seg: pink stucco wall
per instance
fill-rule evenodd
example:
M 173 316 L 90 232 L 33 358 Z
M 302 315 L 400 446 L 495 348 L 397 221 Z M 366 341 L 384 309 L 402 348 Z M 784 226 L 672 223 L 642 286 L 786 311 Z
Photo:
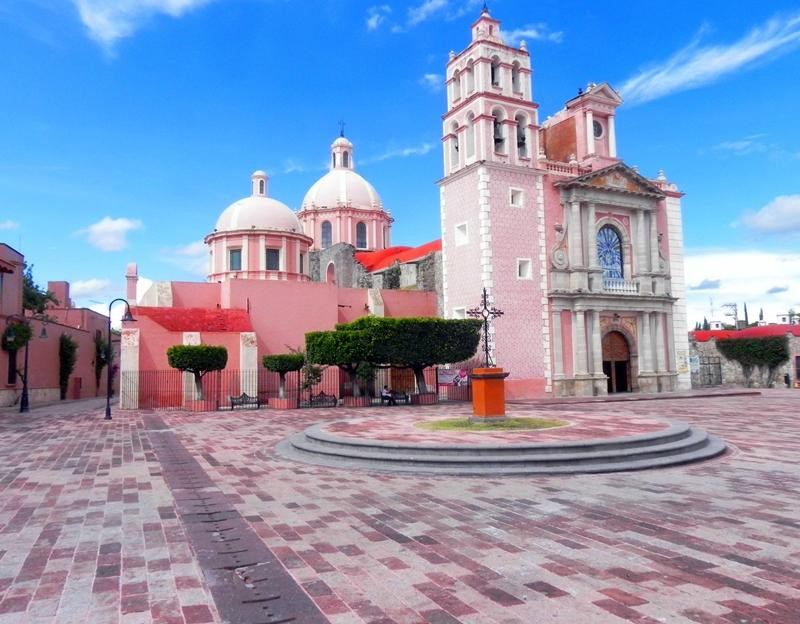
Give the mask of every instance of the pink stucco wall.
M 220 299 L 220 283 L 178 282 L 171 282 L 173 302 L 174 307 L 192 307 L 215 308 L 219 303 Z

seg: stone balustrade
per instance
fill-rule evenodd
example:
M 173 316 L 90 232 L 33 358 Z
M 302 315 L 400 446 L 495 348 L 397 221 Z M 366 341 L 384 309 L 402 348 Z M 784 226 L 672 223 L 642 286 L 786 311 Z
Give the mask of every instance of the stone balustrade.
M 639 294 L 639 286 L 638 282 L 621 278 L 603 278 L 603 289 L 605 293 L 620 294 Z

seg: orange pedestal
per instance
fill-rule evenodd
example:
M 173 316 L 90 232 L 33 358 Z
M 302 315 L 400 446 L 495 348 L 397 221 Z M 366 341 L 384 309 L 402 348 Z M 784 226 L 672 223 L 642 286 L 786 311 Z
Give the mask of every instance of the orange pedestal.
M 499 368 L 475 368 L 471 373 L 473 416 L 471 420 L 484 422 L 489 421 L 501 421 L 505 419 L 505 395 L 504 380 L 510 374 Z

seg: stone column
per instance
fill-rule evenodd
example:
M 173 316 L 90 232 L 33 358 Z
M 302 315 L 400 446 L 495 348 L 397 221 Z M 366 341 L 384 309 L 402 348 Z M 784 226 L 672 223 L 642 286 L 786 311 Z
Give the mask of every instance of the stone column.
M 589 268 L 598 266 L 597 255 L 596 217 L 595 212 L 595 204 L 592 202 L 588 203 L 586 238 L 588 245 L 588 257 L 586 263 Z
M 590 320 L 592 363 L 592 374 L 596 376 L 603 375 L 602 356 L 602 342 L 601 337 L 600 314 L 600 310 L 592 310 L 590 313 Z
M 653 210 L 650 214 L 650 263 L 651 271 L 655 272 L 659 271 L 659 251 L 658 236 L 656 212 Z
M 240 347 L 239 358 L 240 382 L 240 392 L 248 394 L 250 396 L 257 396 L 258 390 L 258 369 L 257 340 L 255 332 L 240 332 Z
M 639 373 L 652 372 L 653 368 L 652 359 L 652 347 L 650 321 L 650 313 L 646 312 L 641 312 L 640 318 L 641 333 L 639 343 Z
M 569 241 L 569 253 L 570 267 L 573 268 L 583 266 L 582 249 L 582 233 L 580 213 L 580 202 L 573 200 L 570 204 L 570 213 L 568 229 Z
M 663 313 L 657 312 L 653 314 L 653 323 L 655 334 L 655 344 L 656 360 L 655 358 L 656 371 L 660 373 L 666 372 L 666 368 L 664 327 L 664 317 Z
M 259 237 L 259 256 L 258 270 L 262 272 L 266 271 L 266 236 L 262 234 Z
M 615 158 L 617 157 L 616 135 L 615 132 L 615 116 L 610 114 L 607 120 L 608 144 L 608 152 L 610 157 Z
M 573 338 L 572 342 L 573 354 L 573 364 L 575 376 L 586 375 L 588 371 L 587 360 L 585 316 L 585 312 L 581 311 L 573 312 Z
M 138 409 L 139 405 L 139 359 L 140 329 L 122 328 L 121 341 L 119 395 L 119 408 L 124 409 Z
M 587 151 L 587 155 L 595 153 L 595 143 L 593 125 L 593 111 L 586 111 L 585 119 L 586 121 L 586 131 Z
M 563 363 L 563 346 L 562 337 L 561 314 L 560 310 L 552 313 L 552 336 L 553 352 L 554 374 L 554 379 L 562 379 L 564 374 Z
M 246 278 L 250 270 L 249 259 L 249 236 L 243 235 L 241 238 L 241 273 L 240 277 Z
M 640 209 L 636 215 L 636 228 L 635 233 L 636 265 L 634 273 L 641 275 L 647 271 L 647 239 L 645 223 L 645 215 L 644 211 Z

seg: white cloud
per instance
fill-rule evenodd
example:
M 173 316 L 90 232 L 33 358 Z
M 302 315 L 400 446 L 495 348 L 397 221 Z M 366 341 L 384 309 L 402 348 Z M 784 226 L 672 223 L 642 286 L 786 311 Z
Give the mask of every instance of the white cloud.
M 744 319 L 742 305 L 747 304 L 750 322 L 754 322 L 758 317 L 759 310 L 763 308 L 766 322 L 775 322 L 777 314 L 784 313 L 791 307 L 800 308 L 800 253 L 788 253 L 747 250 L 741 251 L 722 250 L 718 251 L 687 251 L 685 258 L 686 279 L 688 284 L 700 283 L 711 275 L 720 282 L 719 287 L 712 291 L 689 290 L 687 294 L 688 321 L 691 328 L 705 317 L 709 320 L 732 321 L 724 317 L 723 304 L 733 302 L 738 303 L 740 319 Z M 713 298 L 714 313 L 710 312 Z
M 174 18 L 179 17 L 188 12 L 215 0 L 72 0 L 78 11 L 82 21 L 88 30 L 90 36 L 110 51 L 117 40 L 131 36 L 145 21 L 158 14 L 166 14 Z
M 372 6 L 367 11 L 366 26 L 368 31 L 373 31 L 378 29 L 382 23 L 386 21 L 388 15 L 392 10 L 389 5 L 383 4 L 385 5 Z
M 712 146 L 712 150 L 723 152 L 738 156 L 746 155 L 758 152 L 765 152 L 769 146 L 762 140 L 767 135 L 761 134 L 755 134 L 736 140 L 728 141 L 724 141 Z
M 89 226 L 78 233 L 85 234 L 90 244 L 103 251 L 118 251 L 124 249 L 127 245 L 127 235 L 130 231 L 142 228 L 142 222 L 136 219 L 104 217 L 100 221 Z
M 102 295 L 107 294 L 111 285 L 110 279 L 91 278 L 86 280 L 79 280 L 75 281 L 70 284 L 70 296 L 77 298 L 90 298 Z
M 418 5 L 413 7 L 409 7 L 408 12 L 408 26 L 415 26 L 427 20 L 448 7 L 448 0 L 426 0 Z
M 11 220 L 4 220 L 0 222 L 0 230 L 10 230 L 19 228 L 19 223 Z
M 182 269 L 195 276 L 204 277 L 208 276 L 209 258 L 209 247 L 201 240 L 181 246 L 172 248 L 168 248 L 162 251 L 162 258 L 167 262 Z
M 366 164 L 383 161 L 396 158 L 405 158 L 413 156 L 422 156 L 427 154 L 435 148 L 435 144 L 426 142 L 419 145 L 401 148 L 394 148 L 388 149 L 380 155 L 366 159 L 362 162 Z
M 645 102 L 677 92 L 703 86 L 737 70 L 743 69 L 760 60 L 765 61 L 773 60 L 800 42 L 800 14 L 784 17 L 774 17 L 762 25 L 754 28 L 739 40 L 731 44 L 701 45 L 700 40 L 703 30 L 691 42 L 662 63 L 645 69 L 625 82 L 620 91 L 629 104 Z
M 512 46 L 518 46 L 521 41 L 536 40 L 540 40 L 559 43 L 563 40 L 563 31 L 550 31 L 547 25 L 543 23 L 537 24 L 530 24 L 518 29 L 507 31 L 502 31 L 502 36 L 506 44 Z
M 437 92 L 442 90 L 444 86 L 444 77 L 442 74 L 434 73 L 425 73 L 419 81 L 419 84 L 434 92 Z
M 745 213 L 740 220 L 741 224 L 753 230 L 765 233 L 785 233 L 800 232 L 800 195 L 788 195 L 777 197 L 755 213 Z

